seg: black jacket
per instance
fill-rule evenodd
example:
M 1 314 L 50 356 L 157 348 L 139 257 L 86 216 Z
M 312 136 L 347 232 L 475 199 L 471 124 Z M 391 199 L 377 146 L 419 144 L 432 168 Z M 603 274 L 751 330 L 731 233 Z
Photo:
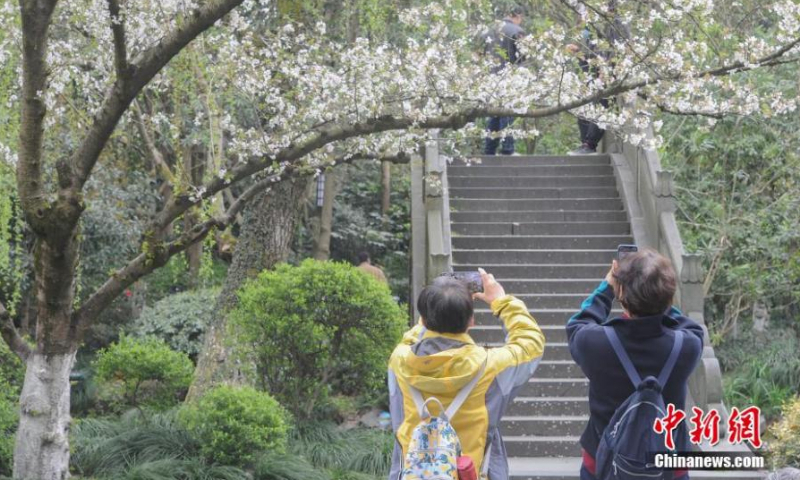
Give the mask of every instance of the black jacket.
M 603 330 L 604 326 L 613 326 L 631 360 L 642 378 L 649 375 L 658 376 L 669 355 L 674 342 L 675 330 L 681 329 L 686 332 L 680 356 L 663 390 L 665 404 L 673 403 L 678 409 L 684 409 L 687 390 L 687 380 L 697 365 L 703 350 L 703 329 L 699 324 L 681 314 L 674 306 L 665 314 L 648 317 L 608 319 L 614 297 L 613 288 L 604 280 L 600 285 L 581 305 L 582 310 L 569 319 L 566 327 L 570 351 L 574 360 L 581 368 L 589 380 L 589 422 L 581 437 L 581 446 L 594 457 L 603 431 L 617 408 L 634 392 L 635 388 L 625 372 Z M 684 421 L 673 434 L 678 450 L 690 450 Z

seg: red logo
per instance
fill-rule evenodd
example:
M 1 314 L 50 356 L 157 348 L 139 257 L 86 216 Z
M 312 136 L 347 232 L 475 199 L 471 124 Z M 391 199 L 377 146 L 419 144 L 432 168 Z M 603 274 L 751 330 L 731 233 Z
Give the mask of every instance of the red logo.
M 728 418 L 728 439 L 731 444 L 738 444 L 746 441 L 756 448 L 760 448 L 762 444 L 759 429 L 761 412 L 757 406 L 752 406 L 743 410 L 733 407 Z M 689 419 L 691 426 L 689 433 L 689 439 L 692 444 L 699 445 L 705 440 L 709 441 L 711 445 L 716 445 L 720 441 L 719 428 L 721 417 L 717 409 L 711 409 L 706 415 L 699 407 L 692 407 L 692 415 Z M 680 409 L 676 409 L 674 404 L 668 404 L 666 415 L 662 418 L 657 418 L 654 423 L 654 432 L 665 435 L 665 446 L 671 450 L 676 449 L 672 433 L 686 417 L 686 413 Z

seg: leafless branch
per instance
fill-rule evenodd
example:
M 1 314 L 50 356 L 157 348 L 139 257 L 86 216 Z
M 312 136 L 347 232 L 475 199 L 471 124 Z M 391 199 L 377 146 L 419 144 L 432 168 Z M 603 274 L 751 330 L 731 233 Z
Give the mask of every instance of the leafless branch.
M 107 0 L 110 16 L 111 26 L 114 42 L 115 65 L 118 81 L 124 82 L 129 73 L 128 68 L 125 28 L 123 20 L 120 14 L 120 8 L 118 0 Z

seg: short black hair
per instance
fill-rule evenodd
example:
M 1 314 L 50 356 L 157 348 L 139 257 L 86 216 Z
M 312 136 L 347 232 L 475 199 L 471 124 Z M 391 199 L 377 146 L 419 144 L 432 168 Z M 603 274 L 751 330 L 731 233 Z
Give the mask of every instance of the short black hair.
M 420 292 L 417 302 L 417 307 L 426 328 L 439 333 L 464 333 L 468 330 L 474 311 L 473 300 L 465 283 L 449 277 L 437 277 L 432 284 L 426 287 Z
M 358 254 L 358 262 L 361 263 L 365 262 L 370 260 L 370 256 L 368 252 L 364 251 L 363 251 Z
M 523 8 L 519 5 L 515 5 L 509 9 L 508 14 L 509 16 L 514 17 L 523 16 L 525 12 Z
M 614 274 L 616 284 L 615 293 L 623 307 L 634 317 L 650 316 L 665 313 L 672 303 L 676 292 L 677 284 L 676 273 L 669 259 L 651 249 L 645 249 L 625 256 L 619 263 L 617 270 Z

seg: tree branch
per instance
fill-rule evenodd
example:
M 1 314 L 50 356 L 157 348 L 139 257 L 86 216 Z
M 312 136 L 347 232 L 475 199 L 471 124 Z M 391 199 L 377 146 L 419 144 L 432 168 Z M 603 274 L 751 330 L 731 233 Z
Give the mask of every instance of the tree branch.
M 292 176 L 301 176 L 307 174 L 295 166 L 287 172 L 271 175 L 256 182 L 239 195 L 223 215 L 211 218 L 195 225 L 175 240 L 159 245 L 147 245 L 147 251 L 138 255 L 104 282 L 72 315 L 72 323 L 82 329 L 89 325 L 123 290 L 141 278 L 167 263 L 171 257 L 184 251 L 190 246 L 201 241 L 214 229 L 223 230 L 233 223 L 249 201 L 255 196 L 279 181 L 283 181 Z M 335 158 L 329 168 L 359 160 L 370 159 L 400 163 L 408 163 L 411 156 L 403 152 L 391 155 L 383 155 L 366 152 L 365 153 L 347 154 Z
M 117 80 L 124 83 L 129 74 L 127 54 L 126 43 L 125 28 L 123 20 L 120 15 L 120 9 L 118 0 L 107 0 L 111 21 L 111 26 L 114 42 L 115 68 L 116 68 Z
M 47 227 L 46 213 L 48 206 L 44 193 L 42 165 L 43 126 L 46 110 L 43 95 L 48 79 L 47 51 L 48 47 L 47 34 L 57 0 L 42 1 L 20 1 L 22 32 L 22 94 L 19 136 L 19 161 L 17 167 L 17 184 L 22 209 L 29 224 L 34 232 L 40 232 Z
M 68 200 L 78 197 L 102 151 L 120 119 L 133 100 L 138 94 L 166 64 L 194 39 L 217 21 L 243 2 L 243 0 L 213 0 L 189 13 L 179 28 L 168 34 L 153 47 L 136 56 L 129 67 L 130 73 L 126 80 L 118 78 L 106 96 L 87 133 L 82 140 L 79 147 L 71 157 L 72 178 L 63 184 L 59 197 Z M 70 219 L 73 223 L 77 221 L 80 211 L 80 207 L 72 209 Z
M 29 345 L 21 337 L 4 305 L 0 301 L 0 334 L 11 350 L 24 362 L 26 361 L 31 352 Z

